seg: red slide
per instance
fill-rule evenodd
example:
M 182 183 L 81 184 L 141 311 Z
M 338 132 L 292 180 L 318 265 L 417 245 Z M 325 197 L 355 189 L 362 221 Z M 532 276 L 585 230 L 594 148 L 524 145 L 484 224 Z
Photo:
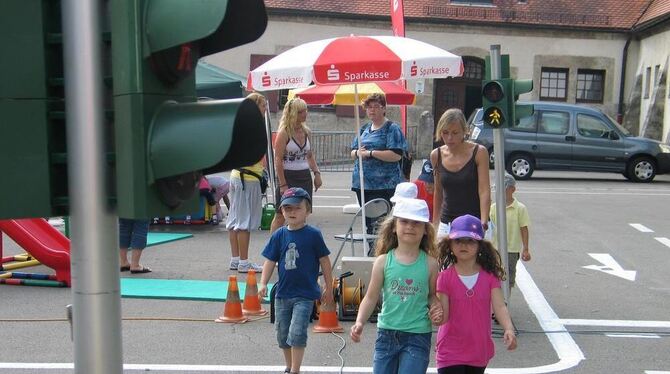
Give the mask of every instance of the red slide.
M 70 272 L 70 240 L 59 231 L 51 226 L 46 220 L 39 218 L 35 219 L 22 219 L 0 220 L 0 230 L 6 234 L 20 246 L 44 265 L 56 270 L 56 280 L 66 282 L 69 287 L 71 281 Z

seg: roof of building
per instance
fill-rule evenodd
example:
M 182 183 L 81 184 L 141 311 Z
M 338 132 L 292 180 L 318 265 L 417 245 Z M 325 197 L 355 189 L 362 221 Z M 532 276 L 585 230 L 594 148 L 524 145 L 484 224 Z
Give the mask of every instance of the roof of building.
M 589 1 L 577 0 L 491 0 L 488 5 L 486 0 L 409 0 L 404 2 L 404 12 L 406 22 L 418 21 L 429 22 L 452 21 L 456 23 L 499 25 L 534 26 L 538 25 L 574 29 L 593 29 L 623 31 L 632 30 L 635 26 L 670 14 L 670 2 L 666 0 L 593 0 Z M 353 0 L 345 1 L 323 0 L 265 0 L 268 10 L 288 13 L 298 11 L 304 14 L 350 17 L 390 17 L 390 5 L 388 1 Z M 389 6 L 381 6 L 386 2 Z
M 654 21 L 662 18 L 666 18 L 670 17 L 670 1 L 666 0 L 652 0 L 647 8 L 643 13 L 636 24 L 636 26 L 643 26 L 649 23 L 653 23 Z

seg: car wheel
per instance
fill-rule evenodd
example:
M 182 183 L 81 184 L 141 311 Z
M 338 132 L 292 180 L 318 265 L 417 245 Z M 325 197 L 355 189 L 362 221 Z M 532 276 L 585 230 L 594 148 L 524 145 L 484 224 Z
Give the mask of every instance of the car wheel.
M 656 174 L 656 166 L 655 161 L 648 157 L 638 157 L 633 160 L 628 164 L 627 171 L 628 177 L 631 181 L 640 183 L 644 183 L 651 182 L 654 178 Z
M 516 179 L 521 180 L 525 180 L 530 179 L 534 171 L 534 163 L 532 159 L 528 155 L 520 154 L 515 154 L 510 157 L 507 166 L 507 171 Z

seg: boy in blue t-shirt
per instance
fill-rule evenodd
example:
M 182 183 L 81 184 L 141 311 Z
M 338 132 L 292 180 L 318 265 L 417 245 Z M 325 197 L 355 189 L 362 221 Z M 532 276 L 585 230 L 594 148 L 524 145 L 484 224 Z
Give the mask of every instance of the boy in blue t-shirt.
M 286 367 L 285 373 L 299 373 L 306 345 L 308 325 L 315 300 L 322 299 L 324 304 L 333 304 L 332 273 L 331 263 L 329 257 L 330 252 L 326 246 L 321 233 L 318 229 L 305 223 L 311 209 L 311 200 L 309 195 L 303 188 L 295 187 L 286 190 L 281 198 L 279 209 L 287 224 L 273 233 L 262 253 L 267 260 L 264 262 L 261 283 L 258 291 L 259 297 L 265 297 L 267 293 L 267 284 L 273 272 L 276 263 L 278 267 L 278 281 L 276 285 L 275 308 L 277 339 L 279 346 L 283 351 Z M 322 295 L 318 284 L 319 266 L 324 275 L 325 287 Z

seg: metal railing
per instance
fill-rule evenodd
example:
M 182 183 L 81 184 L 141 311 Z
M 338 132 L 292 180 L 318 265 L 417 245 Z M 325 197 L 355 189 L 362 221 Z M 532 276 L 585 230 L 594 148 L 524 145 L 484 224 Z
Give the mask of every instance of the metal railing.
M 334 171 L 351 172 L 353 169 L 353 161 L 350 156 L 351 148 L 351 144 L 356 134 L 354 131 L 312 131 L 311 138 L 312 145 L 315 151 L 315 157 L 320 169 L 326 171 Z M 412 155 L 418 140 L 417 127 L 415 126 L 408 127 L 406 137 L 409 150 Z

